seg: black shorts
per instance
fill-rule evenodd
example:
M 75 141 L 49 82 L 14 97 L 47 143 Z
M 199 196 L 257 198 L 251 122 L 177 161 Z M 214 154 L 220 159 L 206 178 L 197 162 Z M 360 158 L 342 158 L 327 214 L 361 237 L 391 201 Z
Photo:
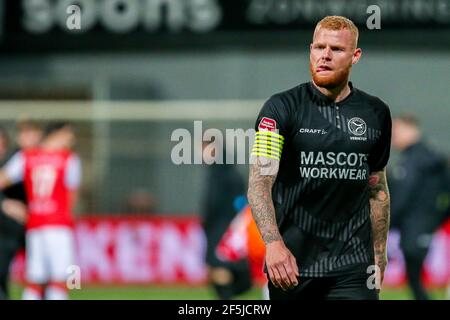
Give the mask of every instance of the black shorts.
M 269 279 L 269 295 L 271 300 L 296 300 L 300 299 L 321 300 L 379 300 L 379 290 L 375 289 L 369 289 L 367 285 L 368 274 L 358 272 L 358 273 L 332 277 L 315 278 L 303 277 L 299 277 L 299 283 L 295 288 L 284 291 L 281 289 L 274 287 Z

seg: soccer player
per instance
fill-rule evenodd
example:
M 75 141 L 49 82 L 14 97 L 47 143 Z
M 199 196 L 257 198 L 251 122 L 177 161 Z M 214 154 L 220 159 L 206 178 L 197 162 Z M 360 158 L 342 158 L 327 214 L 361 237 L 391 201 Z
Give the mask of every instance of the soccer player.
M 16 231 L 22 227 L 15 222 L 15 221 L 7 217 L 0 209 L 0 300 L 4 300 L 8 298 L 8 283 L 10 263 L 16 251 L 17 246 L 15 241 L 17 232 Z M 2 163 L 8 154 L 9 144 L 9 138 L 5 130 L 0 127 L 0 160 Z M 4 196 L 0 192 L 0 202 Z
M 2 195 L 4 199 L 1 201 L 0 220 L 0 297 L 8 298 L 8 284 L 10 265 L 14 258 L 18 250 L 25 247 L 25 232 L 23 219 L 26 215 L 26 205 L 27 201 L 23 181 L 10 186 L 4 190 Z M 36 147 L 40 142 L 42 135 L 41 127 L 33 121 L 26 120 L 24 121 L 19 121 L 16 126 L 17 132 L 16 139 L 19 150 L 27 150 Z M 18 219 L 14 219 L 10 217 L 15 215 Z M 4 132 L 0 137 L 5 137 Z M 17 149 L 12 155 L 19 151 Z
M 389 206 L 390 201 L 386 178 L 385 169 L 390 154 L 391 120 L 389 108 L 383 101 L 356 88 L 349 80 L 351 67 L 359 61 L 362 52 L 358 45 L 358 29 L 348 18 L 337 16 L 327 16 L 317 24 L 310 47 L 310 67 L 312 81 L 298 85 L 292 89 L 273 95 L 263 106 L 256 123 L 256 136 L 251 159 L 248 195 L 253 215 L 266 246 L 265 266 L 269 279 L 270 299 L 377 299 L 387 262 L 386 245 L 390 217 Z
M 242 206 L 238 214 L 233 220 L 216 248 L 216 254 L 219 259 L 232 263 L 235 262 L 240 264 L 243 259 L 247 260 L 249 270 L 249 274 L 243 274 L 235 280 L 243 282 L 243 276 L 251 277 L 255 285 L 263 287 L 263 295 L 267 297 L 267 279 L 263 271 L 265 251 L 265 247 L 255 222 L 252 216 L 251 208 L 244 199 Z M 248 286 L 247 290 L 252 287 Z
M 213 288 L 218 298 L 222 300 L 228 300 L 250 288 L 251 284 L 247 261 L 243 260 L 236 262 L 229 262 L 219 259 L 216 253 L 216 249 L 231 222 L 239 210 L 235 206 L 235 200 L 242 196 L 245 192 L 244 180 L 240 175 L 235 165 L 212 163 L 213 158 L 213 157 L 224 158 L 226 154 L 226 147 L 223 150 L 213 149 L 212 153 L 208 151 L 209 143 L 204 142 L 202 146 L 202 157 L 206 163 L 211 163 L 207 167 L 208 172 L 205 191 L 202 208 L 203 213 L 202 226 L 205 233 L 206 243 L 206 249 L 205 260 L 207 267 L 207 280 L 210 287 Z M 223 152 L 217 156 L 215 152 Z
M 23 298 L 36 300 L 44 298 L 51 300 L 58 300 L 67 299 L 66 279 L 68 274 L 67 268 L 74 263 L 74 241 L 72 231 L 73 220 L 72 222 L 71 210 L 77 198 L 77 190 L 80 184 L 81 166 L 80 159 L 71 149 L 75 139 L 72 127 L 66 123 L 58 123 L 47 126 L 43 140 L 39 148 L 19 152 L 10 160 L 0 172 L 0 188 L 4 188 L 9 185 L 24 180 L 28 203 L 28 213 L 26 217 L 26 274 L 27 286 L 23 294 Z M 16 215 L 14 219 L 21 219 Z

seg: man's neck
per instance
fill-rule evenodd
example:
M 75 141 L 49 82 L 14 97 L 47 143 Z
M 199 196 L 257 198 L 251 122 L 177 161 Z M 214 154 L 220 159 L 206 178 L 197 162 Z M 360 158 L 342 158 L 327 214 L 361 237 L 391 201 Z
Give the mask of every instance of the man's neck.
M 56 151 L 60 148 L 59 147 L 55 145 L 52 141 L 46 141 L 48 142 L 43 142 L 41 145 L 41 147 L 43 150 L 53 152 L 51 151 Z
M 337 87 L 333 88 L 327 88 L 316 85 L 314 81 L 312 81 L 314 86 L 323 94 L 329 98 L 336 102 L 339 102 L 343 100 L 349 95 L 351 91 L 348 80 L 341 85 Z

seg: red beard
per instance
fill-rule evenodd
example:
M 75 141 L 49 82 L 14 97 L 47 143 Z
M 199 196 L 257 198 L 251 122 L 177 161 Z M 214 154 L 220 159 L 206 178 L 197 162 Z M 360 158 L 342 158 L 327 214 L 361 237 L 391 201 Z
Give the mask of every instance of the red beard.
M 312 76 L 314 82 L 317 86 L 329 89 L 333 89 L 338 87 L 344 84 L 349 78 L 350 71 L 350 67 L 342 69 L 338 71 L 333 70 L 329 76 L 324 76 L 317 73 L 316 69 L 312 63 L 310 63 L 310 72 Z

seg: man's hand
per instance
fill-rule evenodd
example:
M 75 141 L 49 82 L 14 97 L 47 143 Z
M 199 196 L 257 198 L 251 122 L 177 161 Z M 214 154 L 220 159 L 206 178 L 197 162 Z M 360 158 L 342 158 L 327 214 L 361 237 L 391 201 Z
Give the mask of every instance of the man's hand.
M 0 190 L 3 190 L 12 184 L 12 183 L 5 170 L 6 169 L 1 169 L 0 172 Z
M 20 224 L 25 224 L 27 220 L 28 216 L 27 211 L 27 206 L 23 203 L 21 201 L 9 199 L 7 199 L 2 201 L 2 209 L 6 216 L 7 216 L 16 221 Z
M 298 285 L 298 279 L 299 273 L 295 257 L 293 255 L 285 245 L 281 239 L 270 243 L 266 245 L 266 264 L 271 282 L 272 282 L 275 287 L 280 288 L 285 291 Z

